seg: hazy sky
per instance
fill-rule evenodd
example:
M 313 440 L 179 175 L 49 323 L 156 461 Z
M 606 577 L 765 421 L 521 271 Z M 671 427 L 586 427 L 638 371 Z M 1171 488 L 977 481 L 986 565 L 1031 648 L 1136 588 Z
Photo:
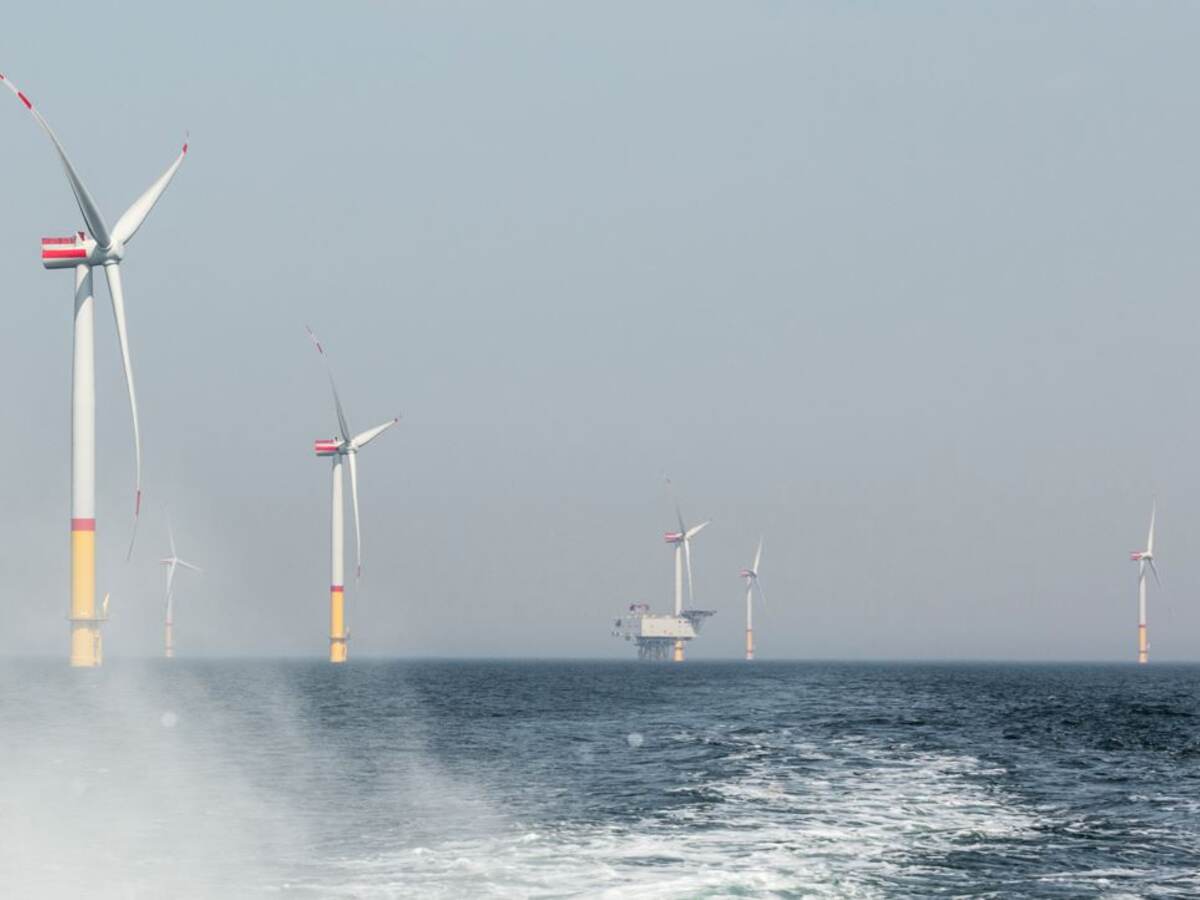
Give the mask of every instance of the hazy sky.
M 165 168 L 189 128 L 192 154 L 131 247 L 123 270 L 145 448 L 145 513 L 134 562 L 124 563 L 133 477 L 129 419 L 106 289 L 97 287 L 99 591 L 113 591 L 108 656 L 160 652 L 166 505 L 171 506 L 181 553 L 206 569 L 178 576 L 178 654 L 323 654 L 327 651 L 329 464 L 311 452 L 336 421 L 320 364 L 303 331 L 310 322 L 328 349 L 353 428 L 404 418 L 360 456 L 365 565 L 361 592 L 349 591 L 352 655 L 633 655 L 609 634 L 612 618 L 635 599 L 667 609 L 673 564 L 661 536 L 674 519 L 660 476 L 670 472 L 689 518 L 714 520 L 694 545 L 698 605 L 718 609 L 692 656 L 735 657 L 743 644 L 741 568 L 764 532 L 761 657 L 1133 659 L 1136 643 L 1135 574 L 1153 493 L 1159 496 L 1161 590 L 1151 593 L 1152 658 L 1200 659 L 1200 429 L 1195 422 L 1200 130 L 1194 119 L 1200 10 L 1188 4 L 739 3 L 437 4 L 123 4 L 102 17 L 54 8 L 79 27 L 48 27 L 44 5 L 6 11 L 0 65 L 54 125 L 110 222 Z M 66 654 L 71 274 L 41 269 L 38 240 L 83 224 L 49 144 L 20 104 L 0 95 L 0 267 L 7 315 L 0 369 L 5 385 L 2 653 Z

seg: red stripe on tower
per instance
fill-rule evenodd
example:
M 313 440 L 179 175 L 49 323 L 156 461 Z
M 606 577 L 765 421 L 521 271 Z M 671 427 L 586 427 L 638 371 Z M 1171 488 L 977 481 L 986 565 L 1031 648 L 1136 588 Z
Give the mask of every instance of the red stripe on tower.
M 95 531 L 95 518 L 71 518 L 71 531 Z
M 344 587 L 341 585 L 331 585 L 331 592 L 344 593 Z

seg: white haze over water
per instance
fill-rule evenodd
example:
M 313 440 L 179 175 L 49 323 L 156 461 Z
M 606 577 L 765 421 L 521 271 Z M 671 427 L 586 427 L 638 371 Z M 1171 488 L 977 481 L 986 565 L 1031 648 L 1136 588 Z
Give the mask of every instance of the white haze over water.
M 270 883 L 277 860 L 301 847 L 300 822 L 288 810 L 284 793 L 268 798 L 248 778 L 248 767 L 271 763 L 269 759 L 251 759 L 220 706 L 188 678 L 176 679 L 168 695 L 135 671 L 112 665 L 102 680 L 50 678 L 44 669 L 7 668 L 5 719 L 8 738 L 0 751 L 4 766 L 1 867 L 5 881 L 20 896 L 200 896 L 231 895 L 248 885 Z M 286 705 L 270 705 L 272 730 L 287 731 Z
M 321 656 L 326 650 L 329 467 L 310 448 L 334 423 L 324 375 L 302 328 L 309 322 L 326 343 L 354 427 L 404 417 L 361 457 L 366 569 L 349 601 L 354 656 L 629 656 L 608 625 L 629 601 L 668 604 L 672 561 L 660 535 L 674 520 L 659 475 L 671 474 L 689 518 L 714 520 L 694 547 L 698 605 L 719 610 L 692 657 L 737 657 L 742 641 L 740 570 L 764 533 L 762 657 L 1130 659 L 1135 645 L 1135 570 L 1126 553 L 1143 545 L 1152 494 L 1159 494 L 1162 587 L 1150 599 L 1153 658 L 1196 658 L 1200 485 L 1194 405 L 1200 129 L 1190 116 L 1200 10 L 1187 4 L 635 4 L 255 3 L 169 7 L 140 1 L 96 17 L 92 6 L 55 5 L 54 19 L 86 23 L 48 33 L 45 7 L 6 9 L 0 67 L 40 105 L 111 221 L 165 167 L 190 128 L 190 158 L 130 248 L 124 274 L 145 444 L 146 511 L 133 563 L 123 563 L 133 492 L 128 416 L 104 289 L 98 303 L 98 590 L 113 592 L 108 659 L 159 653 L 166 507 L 171 507 L 181 554 L 206 568 L 177 587 L 180 656 Z M 75 230 L 79 217 L 49 144 L 18 102 L 0 97 L 0 272 L 6 315 L 1 365 L 9 438 L 0 448 L 8 513 L 0 524 L 4 655 L 65 655 L 71 277 L 39 267 L 38 238 Z
M 346 759 L 335 745 L 318 740 L 315 721 L 285 669 L 235 667 L 226 678 L 212 668 L 175 671 L 156 665 L 112 666 L 83 680 L 40 664 L 31 668 L 7 666 L 0 708 L 9 738 L 0 747 L 0 845 L 0 874 L 15 896 L 202 897 L 271 894 L 327 896 L 352 882 L 344 855 L 350 846 L 409 839 L 427 828 L 446 838 L 464 830 L 480 835 L 501 819 L 464 784 L 441 775 L 438 764 L 421 751 L 421 716 L 406 702 L 408 743 L 397 758 L 374 758 L 383 749 L 368 738 L 353 742 L 353 754 L 372 756 L 371 801 L 394 814 L 389 827 L 365 836 L 361 801 L 347 791 Z M 345 700 L 331 692 L 334 709 Z

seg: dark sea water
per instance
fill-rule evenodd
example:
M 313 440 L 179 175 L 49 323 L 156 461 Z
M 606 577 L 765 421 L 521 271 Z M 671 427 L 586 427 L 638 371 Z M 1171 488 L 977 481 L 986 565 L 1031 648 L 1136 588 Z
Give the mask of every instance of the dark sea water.
M 74 672 L 51 662 L 0 663 L 0 894 L 17 897 L 592 897 L 1200 897 L 1200 666 L 1110 666 L 726 663 L 353 662 L 342 669 L 315 662 L 190 662 L 112 663 L 100 672 Z

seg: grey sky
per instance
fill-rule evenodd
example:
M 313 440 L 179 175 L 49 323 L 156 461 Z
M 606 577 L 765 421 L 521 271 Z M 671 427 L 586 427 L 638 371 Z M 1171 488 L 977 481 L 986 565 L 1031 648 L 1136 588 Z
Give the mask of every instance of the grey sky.
M 310 322 L 329 351 L 353 428 L 404 415 L 360 460 L 366 561 L 362 591 L 349 593 L 353 654 L 632 655 L 608 624 L 630 600 L 668 604 L 672 556 L 660 537 L 673 520 L 659 474 L 673 476 L 689 517 L 715 520 L 694 546 L 698 602 L 720 610 L 691 655 L 735 657 L 742 643 L 741 568 L 765 532 L 760 656 L 1134 658 L 1135 566 L 1154 491 L 1160 496 L 1159 557 L 1166 587 L 1151 594 L 1151 658 L 1198 658 L 1200 482 L 1192 404 L 1200 368 L 1195 346 L 1200 133 L 1193 116 L 1199 10 L 1185 4 L 774 4 L 329 4 L 297 14 L 295 4 L 127 5 L 82 27 L 47 29 L 45 6 L 7 12 L 0 64 L 52 122 L 110 221 L 169 163 L 186 128 L 192 130 L 189 160 L 132 245 L 124 273 L 146 453 L 146 510 L 134 563 L 124 564 L 132 475 L 129 425 L 106 290 L 98 289 L 99 589 L 114 592 L 108 656 L 159 652 L 165 503 L 171 506 L 181 553 L 207 570 L 178 577 L 178 654 L 324 654 L 327 629 L 329 465 L 310 450 L 335 422 L 321 367 L 303 332 Z M 7 315 L 2 362 L 10 440 L 0 446 L 9 514 L 0 525 L 6 583 L 0 653 L 65 653 L 71 275 L 41 270 L 37 240 L 82 224 L 48 143 L 19 105 L 0 96 L 0 265 Z

